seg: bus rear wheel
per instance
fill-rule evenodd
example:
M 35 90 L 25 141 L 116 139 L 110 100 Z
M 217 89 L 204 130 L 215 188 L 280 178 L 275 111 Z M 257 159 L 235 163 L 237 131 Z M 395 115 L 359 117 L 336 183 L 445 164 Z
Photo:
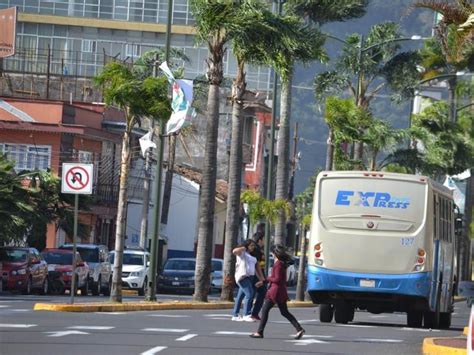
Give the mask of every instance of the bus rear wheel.
M 448 312 L 441 312 L 440 315 L 439 323 L 439 327 L 443 329 L 449 329 L 451 325 L 452 313 Z
M 422 327 L 423 315 L 424 314 L 420 311 L 413 310 L 407 312 L 407 326 L 413 328 L 418 328 Z
M 334 313 L 334 309 L 332 305 L 330 304 L 320 304 L 319 307 L 319 316 L 320 322 L 325 323 L 329 323 L 332 321 Z
M 336 323 L 345 324 L 352 320 L 353 316 L 354 309 L 353 308 L 350 304 L 346 303 L 335 304 L 335 309 L 334 316 Z

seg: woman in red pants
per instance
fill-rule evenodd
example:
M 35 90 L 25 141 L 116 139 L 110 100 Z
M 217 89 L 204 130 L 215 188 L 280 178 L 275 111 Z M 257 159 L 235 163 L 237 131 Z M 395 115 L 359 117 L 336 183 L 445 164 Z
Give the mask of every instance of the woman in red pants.
M 287 305 L 288 298 L 287 289 L 287 267 L 293 263 L 292 258 L 288 255 L 284 246 L 280 245 L 275 245 L 272 249 L 272 253 L 275 259 L 275 261 L 271 275 L 267 279 L 270 283 L 262 310 L 262 315 L 257 332 L 250 335 L 253 338 L 264 338 L 264 330 L 267 322 L 270 309 L 276 304 L 277 304 L 281 313 L 295 328 L 297 332 L 294 337 L 296 339 L 300 339 L 305 332 L 294 316 L 289 311 Z

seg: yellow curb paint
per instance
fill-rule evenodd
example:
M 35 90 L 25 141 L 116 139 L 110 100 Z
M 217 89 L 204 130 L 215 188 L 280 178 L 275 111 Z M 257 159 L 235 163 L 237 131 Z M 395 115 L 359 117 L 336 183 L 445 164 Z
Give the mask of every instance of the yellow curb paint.
M 467 354 L 467 350 L 465 349 L 449 347 L 436 345 L 433 341 L 438 338 L 425 338 L 423 342 L 423 354 L 426 355 L 465 355 Z
M 80 303 L 72 305 L 70 304 L 58 304 L 38 303 L 34 305 L 34 310 L 69 312 L 105 312 L 128 311 L 166 310 L 208 309 L 229 309 L 233 308 L 234 303 L 230 302 L 211 302 L 207 303 L 203 302 L 185 302 L 175 301 L 173 302 L 165 302 L 159 303 L 151 302 L 129 303 Z M 309 302 L 300 302 L 296 301 L 287 303 L 289 307 L 312 307 L 316 306 Z

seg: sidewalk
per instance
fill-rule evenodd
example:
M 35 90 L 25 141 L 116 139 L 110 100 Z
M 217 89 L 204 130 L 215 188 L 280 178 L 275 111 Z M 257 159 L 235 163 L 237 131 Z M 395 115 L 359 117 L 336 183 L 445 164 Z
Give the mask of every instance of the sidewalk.
M 462 335 L 458 337 L 442 338 L 425 338 L 423 344 L 423 355 L 467 355 L 467 339 L 468 327 L 465 327 Z

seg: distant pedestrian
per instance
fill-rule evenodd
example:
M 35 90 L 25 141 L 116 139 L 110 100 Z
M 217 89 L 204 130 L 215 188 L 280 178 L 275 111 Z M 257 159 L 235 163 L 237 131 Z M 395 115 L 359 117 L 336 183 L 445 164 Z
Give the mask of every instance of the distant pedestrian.
M 249 336 L 253 338 L 264 338 L 264 330 L 268 320 L 269 312 L 274 305 L 277 304 L 281 313 L 295 328 L 297 332 L 294 336 L 294 339 L 299 339 L 304 335 L 305 331 L 293 315 L 289 311 L 287 305 L 288 297 L 286 281 L 287 274 L 286 271 L 287 267 L 293 263 L 291 256 L 287 254 L 285 246 L 280 245 L 275 245 L 272 249 L 272 253 L 274 257 L 275 261 L 271 274 L 267 279 L 270 283 L 270 286 L 267 292 L 264 304 L 263 306 L 261 320 L 257 331 Z
M 256 269 L 257 259 L 250 254 L 255 251 L 256 245 L 255 241 L 249 239 L 244 242 L 244 244 L 234 249 L 232 254 L 236 255 L 236 264 L 235 279 L 239 289 L 233 311 L 232 321 L 254 321 L 251 317 L 251 311 L 254 294 L 254 290 L 253 279 L 256 273 Z M 239 315 L 242 297 L 242 292 L 244 295 L 244 303 L 243 318 Z M 261 280 L 258 286 L 264 284 Z

